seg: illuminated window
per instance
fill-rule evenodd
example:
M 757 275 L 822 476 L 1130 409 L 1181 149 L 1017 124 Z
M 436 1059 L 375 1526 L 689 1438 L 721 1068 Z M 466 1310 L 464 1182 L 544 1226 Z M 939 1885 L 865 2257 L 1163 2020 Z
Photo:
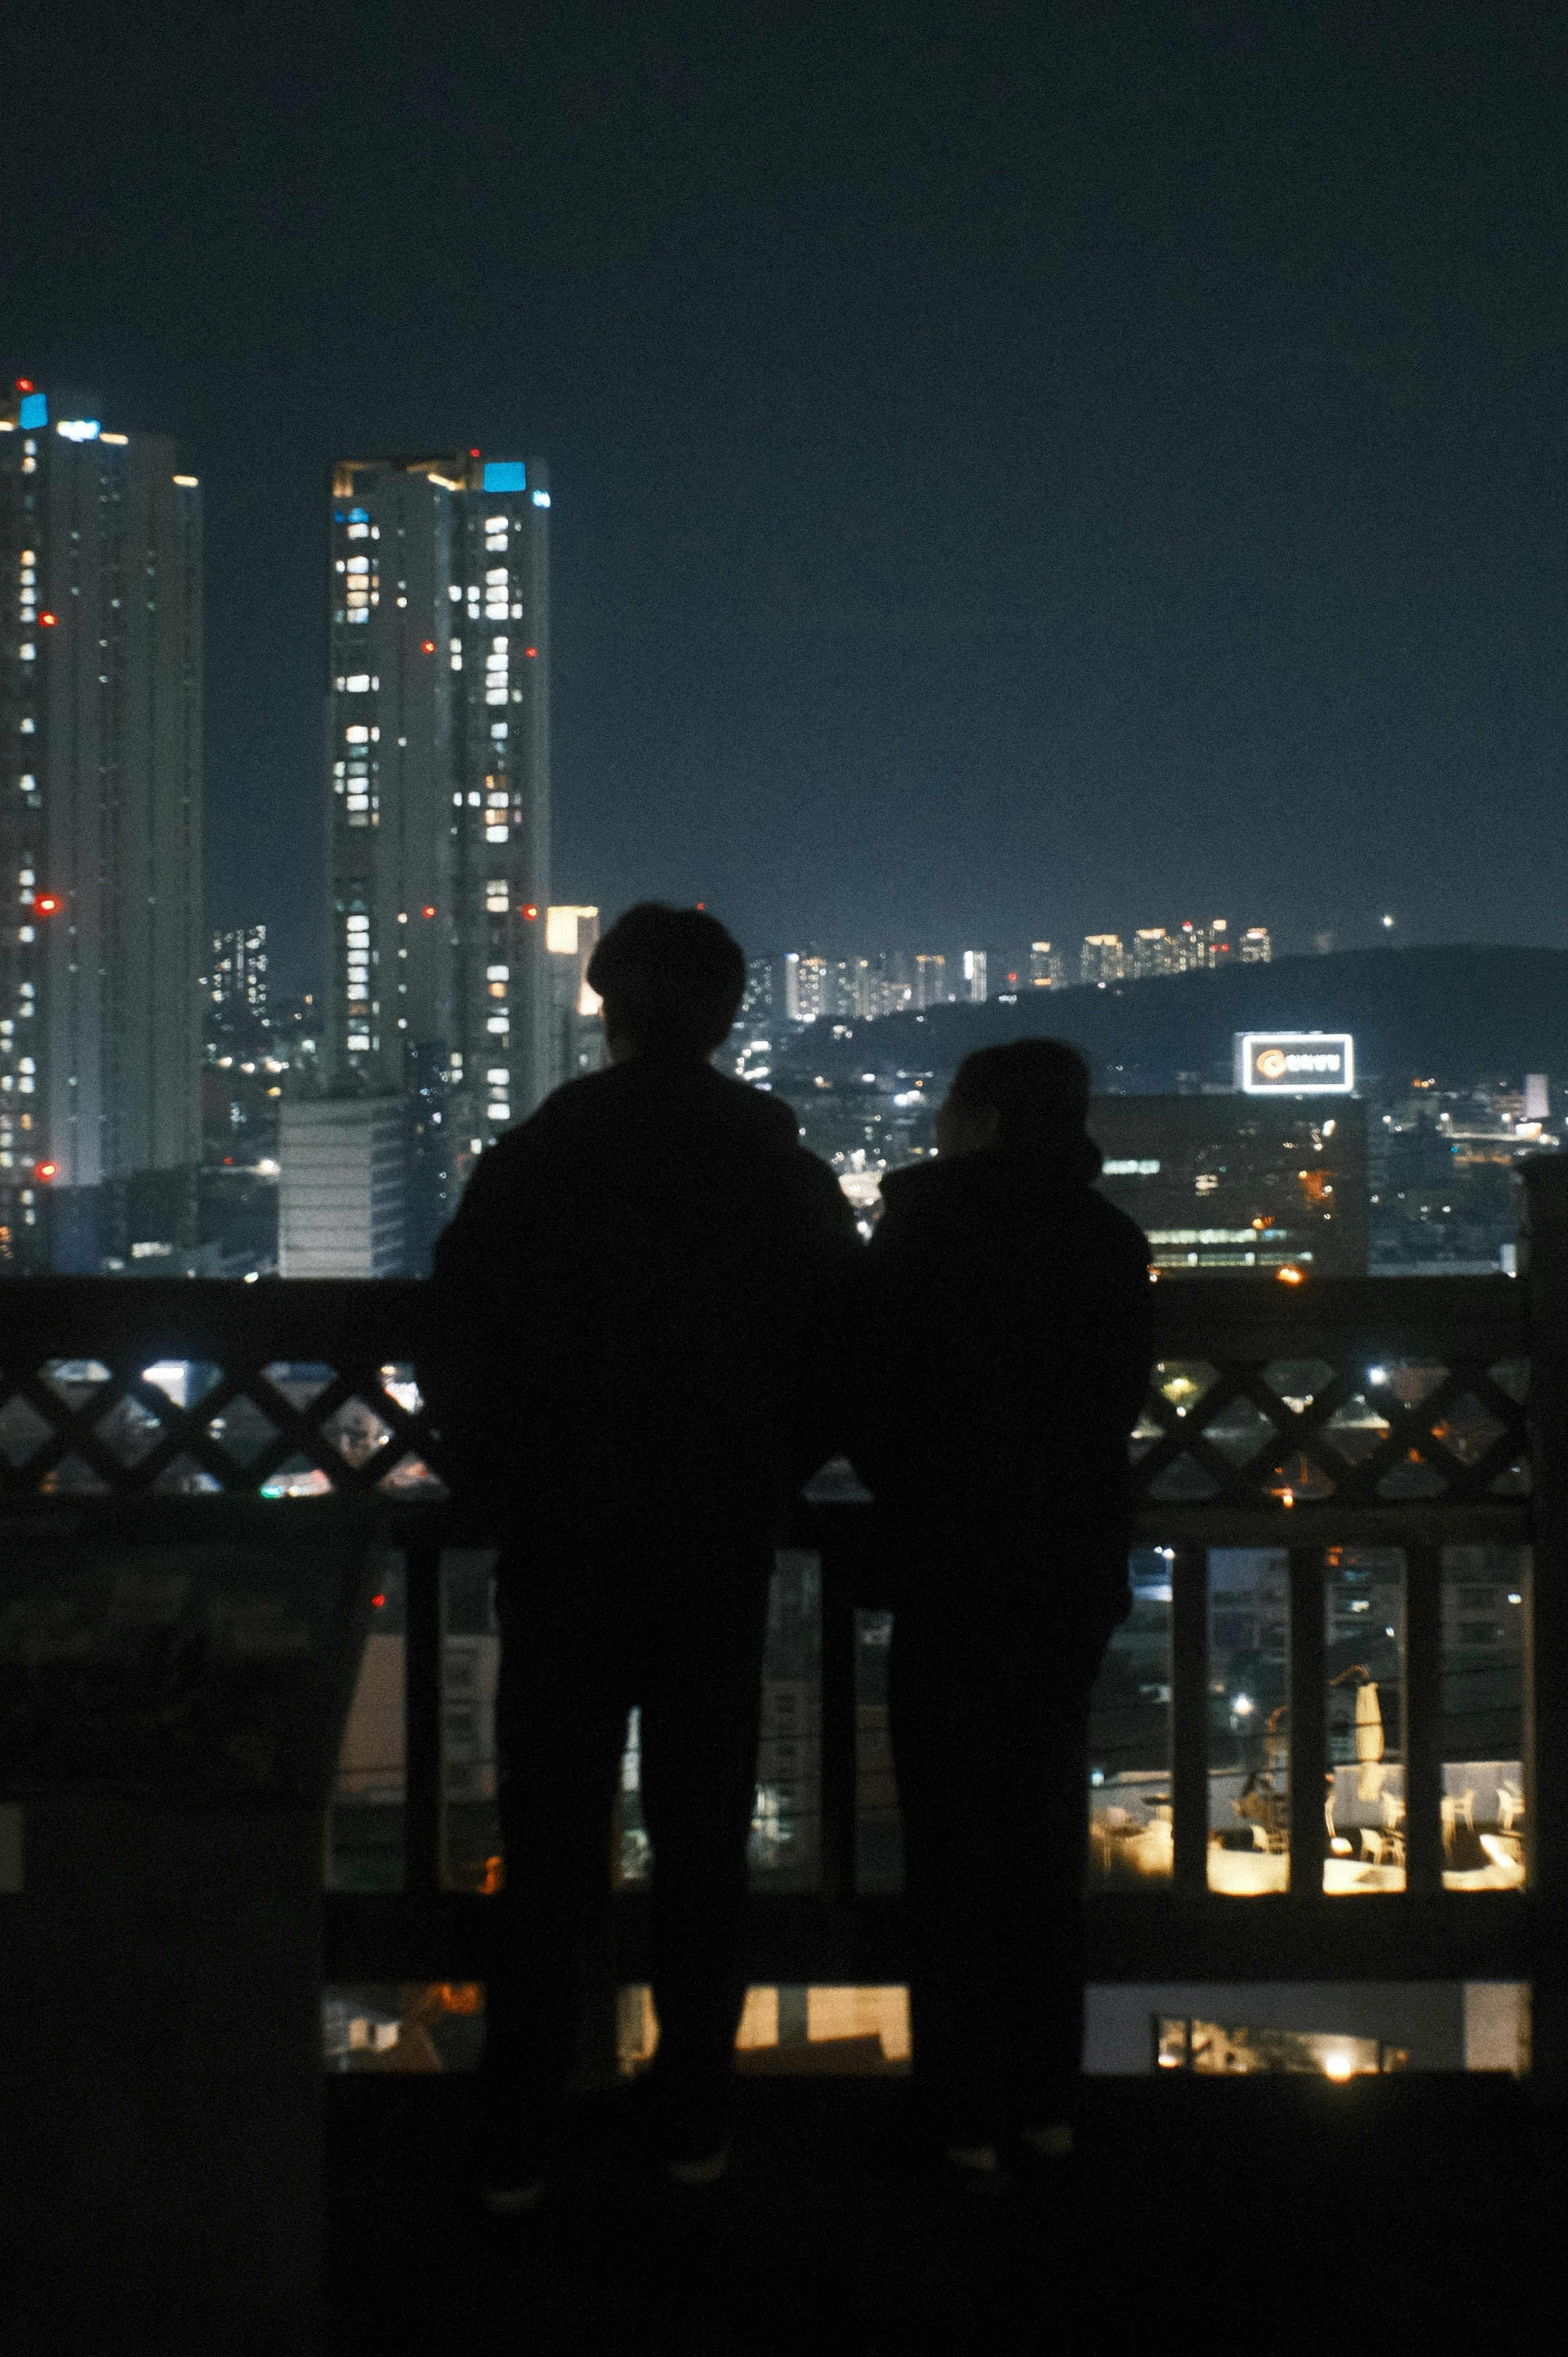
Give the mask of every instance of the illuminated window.
M 490 824 L 486 826 L 485 836 L 487 844 L 495 845 L 508 841 L 508 830 L 505 824 Z

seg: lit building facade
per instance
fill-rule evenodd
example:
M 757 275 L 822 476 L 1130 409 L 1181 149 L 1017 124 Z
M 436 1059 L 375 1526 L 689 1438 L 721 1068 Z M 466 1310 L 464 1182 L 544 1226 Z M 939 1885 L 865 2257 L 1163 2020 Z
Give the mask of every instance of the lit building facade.
M 942 953 L 917 953 L 914 960 L 913 1006 L 920 1011 L 948 1003 L 950 995 L 947 978 L 947 959 Z M 983 953 L 967 952 L 965 961 L 978 953 L 983 962 Z M 966 969 L 966 996 L 972 996 L 969 990 Z
M 209 1056 L 216 1053 L 219 1042 L 251 1041 L 266 1030 L 268 1020 L 268 962 L 266 926 L 258 923 L 218 931 L 211 938 L 209 974 L 205 978 L 207 1038 Z
M 438 1069 L 472 1125 L 476 1151 L 532 1110 L 552 1085 L 552 997 L 544 931 L 550 856 L 548 473 L 540 461 L 489 463 L 475 452 L 341 461 L 333 468 L 326 817 L 329 881 L 325 1060 L 332 1090 L 408 1096 Z
M 1141 979 L 1184 972 L 1187 967 L 1186 945 L 1183 940 L 1172 936 L 1165 927 L 1138 929 L 1133 935 L 1129 970 L 1132 979 Z
M 545 942 L 550 972 L 552 1016 L 552 1045 L 550 1085 L 553 1088 L 603 1068 L 606 1060 L 600 997 L 587 982 L 587 970 L 599 939 L 599 909 L 595 906 L 559 904 L 547 908 Z
M 1097 986 L 1122 979 L 1125 968 L 1125 954 L 1121 938 L 1113 933 L 1084 937 L 1080 956 L 1080 978 L 1085 985 Z
M 279 1271 L 284 1278 L 339 1277 L 380 1278 L 408 1274 L 410 1250 L 407 1228 L 408 1114 L 402 1097 L 362 1095 L 285 1103 L 280 1118 Z
M 1287 1265 L 1316 1275 L 1365 1275 L 1367 1268 L 1367 1130 L 1365 1104 L 1353 1098 L 1288 1100 L 1221 1093 L 1197 1096 L 1131 1095 L 1095 1097 L 1088 1128 L 1105 1157 L 1101 1189 L 1143 1226 L 1160 1275 L 1274 1272 Z
M 1031 988 L 1045 989 L 1062 987 L 1065 980 L 1065 964 L 1061 954 L 1054 952 L 1050 941 L 1036 941 L 1030 944 L 1028 979 Z
M 961 996 L 965 1003 L 983 1004 L 988 997 L 988 956 L 984 950 L 965 950 L 961 954 Z
M 106 432 L 87 404 L 18 384 L 0 397 L 0 565 L 8 615 L 0 677 L 0 888 L 16 913 L 0 932 L 0 1265 L 97 1270 L 124 1222 L 127 1185 L 165 1242 L 183 1243 L 184 1210 L 156 1211 L 161 1178 L 171 1207 L 183 1204 L 200 1146 L 201 510 L 198 479 L 179 470 L 174 442 L 161 436 Z

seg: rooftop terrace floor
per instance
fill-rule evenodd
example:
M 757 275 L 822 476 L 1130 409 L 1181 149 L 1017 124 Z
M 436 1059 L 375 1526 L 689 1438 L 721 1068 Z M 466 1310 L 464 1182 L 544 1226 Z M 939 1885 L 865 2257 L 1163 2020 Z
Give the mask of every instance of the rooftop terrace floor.
M 1568 2176 L 1568 2116 L 1532 2109 L 1524 2088 L 1500 2078 L 1326 2081 L 1262 2076 L 1240 2082 L 1159 2078 L 1090 2081 L 1073 2179 L 1058 2191 L 977 2196 L 929 2182 L 913 2161 L 908 2083 L 825 2079 L 742 2082 L 735 2164 L 727 2182 L 700 2195 L 657 2190 L 628 2165 L 613 2095 L 585 2103 L 562 2179 L 544 2211 L 504 2224 L 471 2217 L 460 2198 L 471 2083 L 456 2078 L 343 2079 L 328 2082 L 333 2357 L 423 2351 L 654 2357 L 766 2357 L 783 2351 L 879 2357 L 908 2352 L 1153 2351 L 1192 2343 L 1220 2349 L 1449 2352 L 1549 2346 L 1561 2328 L 1568 2247 L 1560 2199 Z

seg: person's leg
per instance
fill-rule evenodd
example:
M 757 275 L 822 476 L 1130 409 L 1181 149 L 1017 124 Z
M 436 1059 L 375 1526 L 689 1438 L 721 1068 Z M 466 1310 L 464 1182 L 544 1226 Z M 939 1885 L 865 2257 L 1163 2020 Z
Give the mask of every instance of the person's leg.
M 660 2041 L 649 2078 L 667 2158 L 696 2162 L 721 2150 L 727 2138 L 733 2049 L 745 1996 L 741 1947 L 748 1893 L 746 1846 L 755 1803 L 761 1679 L 771 1546 L 747 1535 L 684 1563 L 678 1592 L 650 1631 L 640 1675 L 643 1799 L 653 1852 L 651 1973 Z
M 1087 1749 L 1089 1699 L 1109 1631 L 1098 1622 L 1019 1630 L 998 1697 L 1008 1781 L 1017 1792 L 1019 1821 L 1027 1836 L 1019 1843 L 1013 1873 L 1003 1880 L 998 1915 L 998 2040 L 1005 2056 L 1009 2129 L 1047 2133 L 1052 2149 L 1065 2150 L 1080 2074 L 1084 2018 L 1084 1884 L 1087 1864 Z
M 890 1730 L 903 1824 L 906 1913 L 908 1928 L 913 2074 L 930 2130 L 945 2147 L 981 2149 L 993 2144 L 1002 2124 L 994 2022 L 999 1996 L 995 1933 L 999 1878 L 1015 1869 L 1013 1798 L 1000 1783 L 993 1697 L 987 1692 L 989 1647 L 973 1626 L 907 1609 L 895 1614 L 890 1659 Z
M 617 1631 L 590 1626 L 586 1614 L 549 1616 L 515 1608 L 505 1615 L 497 1727 L 505 1885 L 498 1900 L 479 2083 L 479 2172 L 489 2184 L 535 2175 L 569 2080 L 582 2017 L 585 1954 L 609 1903 L 609 1828 L 628 1705 L 628 1680 Z

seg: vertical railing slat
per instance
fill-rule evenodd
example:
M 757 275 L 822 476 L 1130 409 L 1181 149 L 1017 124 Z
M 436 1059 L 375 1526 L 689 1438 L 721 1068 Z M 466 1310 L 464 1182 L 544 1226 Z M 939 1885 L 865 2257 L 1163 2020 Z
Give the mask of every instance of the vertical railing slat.
M 405 1890 L 411 1899 L 432 1899 L 439 1889 L 441 1867 L 442 1669 L 441 1554 L 437 1544 L 414 1543 L 406 1550 L 405 1675 Z
M 1312 1900 L 1322 1895 L 1326 1832 L 1325 1803 L 1327 1761 L 1324 1577 L 1323 1552 L 1320 1547 L 1294 1547 L 1290 1550 L 1289 1659 L 1290 1892 L 1294 1900 Z
M 1423 1544 L 1406 1547 L 1403 1721 L 1407 1889 L 1413 1895 L 1427 1896 L 1441 1891 L 1444 1857 L 1441 1827 L 1441 1806 L 1443 1794 L 1441 1558 L 1438 1547 Z
M 818 1514 L 822 1555 L 821 1823 L 821 1897 L 829 1905 L 850 1903 L 854 1897 L 857 1815 L 857 1755 L 855 1706 L 854 1614 L 850 1578 L 850 1563 L 835 1543 L 835 1519 L 829 1511 Z
M 1527 1634 L 1525 1695 L 1526 1850 L 1536 1915 L 1532 2002 L 1532 2079 L 1538 2100 L 1568 2101 L 1568 1157 L 1541 1156 L 1526 1161 L 1522 1168 L 1527 1207 L 1524 1237 L 1530 1334 L 1530 1422 L 1534 1475 L 1534 1552 Z
M 1189 1895 L 1207 1889 L 1208 1833 L 1208 1549 L 1187 1540 L 1172 1551 L 1172 1792 L 1174 1821 L 1174 1878 L 1178 1894 Z

